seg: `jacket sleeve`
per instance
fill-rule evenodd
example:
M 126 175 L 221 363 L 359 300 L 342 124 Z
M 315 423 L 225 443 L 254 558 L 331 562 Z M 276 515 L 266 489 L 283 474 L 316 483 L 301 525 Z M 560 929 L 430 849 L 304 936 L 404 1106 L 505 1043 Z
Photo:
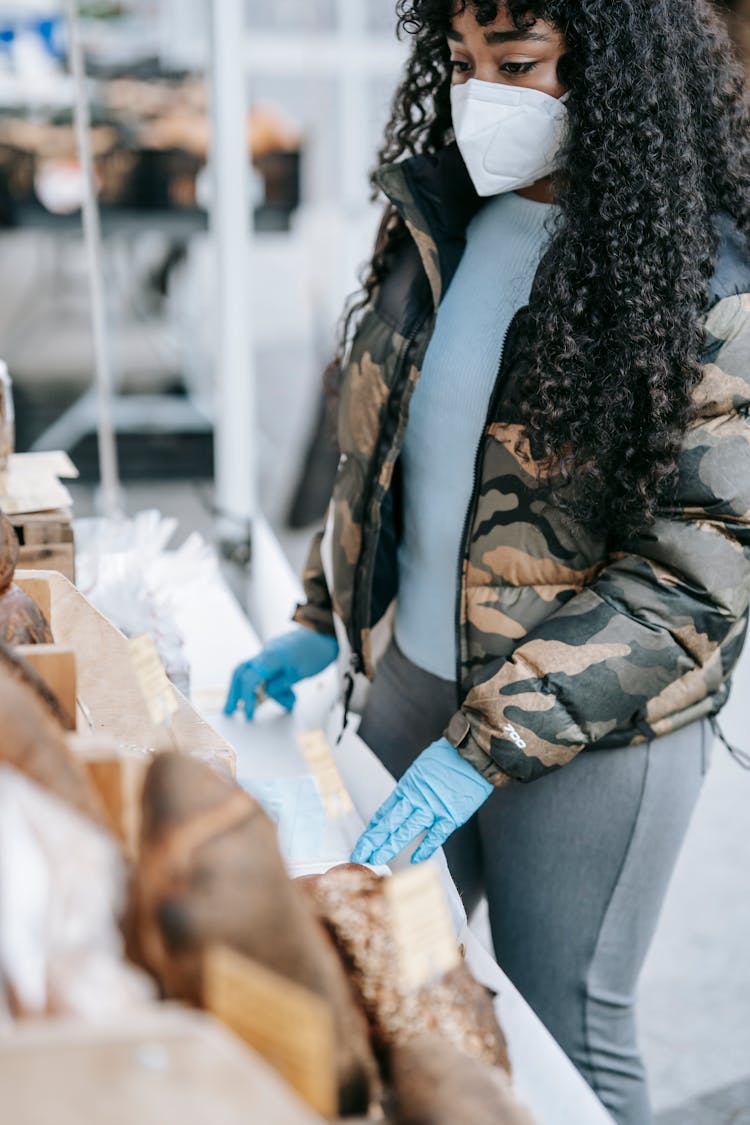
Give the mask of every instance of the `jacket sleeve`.
M 710 712 L 707 698 L 721 692 L 743 645 L 750 589 L 750 295 L 725 298 L 710 313 L 706 322 L 708 357 L 701 382 L 694 393 L 698 412 L 682 447 L 675 505 L 661 510 L 655 524 L 610 559 L 598 576 L 521 641 L 508 659 L 490 663 L 445 732 L 450 741 L 494 784 L 533 780 L 565 764 L 590 744 L 627 745 L 664 734 Z
M 303 574 L 303 585 L 306 601 L 298 605 L 292 618 L 295 622 L 320 633 L 335 635 L 332 600 L 322 564 L 321 547 L 324 534 L 324 528 L 313 537 Z

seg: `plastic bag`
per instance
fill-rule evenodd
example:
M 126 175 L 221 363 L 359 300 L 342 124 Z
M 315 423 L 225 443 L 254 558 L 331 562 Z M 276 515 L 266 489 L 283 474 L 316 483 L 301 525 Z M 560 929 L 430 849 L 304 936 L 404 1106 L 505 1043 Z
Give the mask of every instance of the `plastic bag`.
M 74 522 L 77 552 L 77 586 L 93 605 L 130 637 L 146 633 L 151 635 L 169 678 L 182 693 L 189 696 L 190 671 L 182 636 L 175 620 L 174 603 L 177 592 L 194 585 L 198 591 L 218 565 L 214 553 L 199 535 L 192 534 L 178 550 L 167 552 L 166 547 L 177 529 L 177 520 L 163 517 L 158 510 L 147 510 L 128 520 L 85 519 Z
M 147 1003 L 155 996 L 152 983 L 146 975 L 125 962 L 117 920 L 125 897 L 125 866 L 115 840 L 9 766 L 0 766 L 0 976 L 10 1008 L 15 1016 L 71 1014 L 95 1020 Z

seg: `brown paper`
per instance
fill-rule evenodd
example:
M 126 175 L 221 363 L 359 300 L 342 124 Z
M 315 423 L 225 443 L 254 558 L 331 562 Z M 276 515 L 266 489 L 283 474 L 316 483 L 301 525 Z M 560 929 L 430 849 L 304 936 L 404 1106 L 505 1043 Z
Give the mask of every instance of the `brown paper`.
M 130 658 L 151 719 L 155 725 L 170 722 L 172 716 L 177 710 L 177 703 L 172 686 L 167 676 L 152 639 L 147 633 L 130 640 L 129 645 Z
M 425 863 L 397 874 L 384 882 L 392 919 L 393 932 L 403 984 L 408 991 L 417 990 L 455 967 L 460 961 L 457 943 L 437 869 L 433 864 Z
M 333 1117 L 337 1106 L 333 1021 L 330 1009 L 321 998 L 224 946 L 213 946 L 207 952 L 204 963 L 204 997 L 206 1008 L 277 1069 L 302 1098 L 323 1116 Z
M 335 761 L 327 737 L 323 731 L 314 731 L 298 734 L 298 740 L 305 760 L 316 783 L 328 815 L 335 819 L 345 815 L 353 810 L 353 805 Z

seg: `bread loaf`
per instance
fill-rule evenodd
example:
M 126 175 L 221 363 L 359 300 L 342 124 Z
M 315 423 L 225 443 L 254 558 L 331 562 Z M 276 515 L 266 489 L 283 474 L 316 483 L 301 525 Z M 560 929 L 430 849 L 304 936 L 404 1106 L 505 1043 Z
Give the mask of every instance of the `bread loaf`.
M 155 974 L 167 996 L 202 1005 L 202 960 L 207 947 L 223 943 L 327 1000 L 333 1014 L 341 1113 L 365 1113 L 380 1087 L 365 1018 L 357 1005 L 332 943 L 300 889 L 288 877 L 278 848 L 275 827 L 257 802 L 228 778 L 185 756 L 170 753 L 157 756 L 150 768 L 144 784 L 140 852 L 134 878 L 131 947 L 141 962 Z
M 53 639 L 49 625 L 41 611 L 33 600 L 12 582 L 19 555 L 19 545 L 15 530 L 6 518 L 0 514 L 0 641 L 13 645 L 52 643 Z
M 17 653 L 9 646 L 0 641 L 0 681 L 4 680 L 24 686 L 31 692 L 36 702 L 51 719 L 60 727 L 66 730 L 75 730 L 74 717 L 70 716 L 60 702 L 57 697 L 35 670 Z
M 12 581 L 18 561 L 20 547 L 17 536 L 14 529 L 6 517 L 0 514 L 0 592 L 6 589 Z
M 18 770 L 100 826 L 108 825 L 107 817 L 83 766 L 67 746 L 54 696 L 30 668 L 0 645 L 0 761 Z
M 440 978 L 416 992 L 405 989 L 401 980 L 397 952 L 392 935 L 383 879 L 367 868 L 352 863 L 333 868 L 326 874 L 299 880 L 311 897 L 319 916 L 329 929 L 343 958 L 370 1021 L 378 1045 L 386 1058 L 399 1046 L 418 1034 L 427 1031 L 439 1034 L 468 1056 L 510 1072 L 506 1043 L 495 1016 L 492 993 L 474 979 L 463 962 Z
M 443 1038 L 434 1034 L 421 1034 L 398 1046 L 392 1055 L 391 1066 L 393 1102 L 393 1118 L 395 1125 L 457 1125 L 464 1122 L 473 1125 L 534 1125 L 532 1115 L 516 1100 L 506 1071 L 487 1067 L 467 1056 Z

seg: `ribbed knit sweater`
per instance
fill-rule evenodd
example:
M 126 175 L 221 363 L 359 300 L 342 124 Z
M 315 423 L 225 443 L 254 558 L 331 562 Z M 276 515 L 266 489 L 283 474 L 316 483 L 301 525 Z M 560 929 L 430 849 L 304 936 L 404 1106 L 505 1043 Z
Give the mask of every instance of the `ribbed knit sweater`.
M 516 311 L 525 305 L 557 208 L 509 192 L 491 198 L 468 225 L 466 250 L 438 310 L 435 327 L 411 403 L 402 459 L 404 490 L 404 531 L 399 550 L 399 591 L 396 624 L 396 642 L 411 662 L 443 679 L 456 679 L 455 623 L 460 541 L 471 493 L 475 460 L 499 366 L 507 330 Z

